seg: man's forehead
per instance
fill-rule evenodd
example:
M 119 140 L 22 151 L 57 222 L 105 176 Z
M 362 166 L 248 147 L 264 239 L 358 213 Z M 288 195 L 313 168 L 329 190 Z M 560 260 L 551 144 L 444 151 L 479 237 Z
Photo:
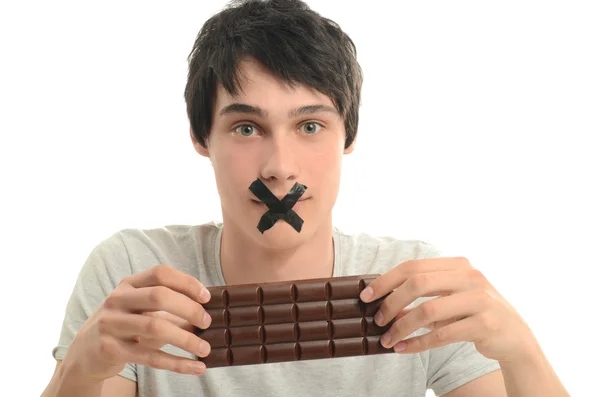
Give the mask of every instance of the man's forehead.
M 267 110 L 271 107 L 273 110 L 285 108 L 286 111 L 308 106 L 326 108 L 335 108 L 333 101 L 326 95 L 313 88 L 298 84 L 289 87 L 289 91 L 285 92 L 270 90 L 266 87 L 257 90 L 242 83 L 236 92 L 229 92 L 219 83 L 216 92 L 216 111 L 218 112 L 224 107 L 234 104 L 244 104 Z

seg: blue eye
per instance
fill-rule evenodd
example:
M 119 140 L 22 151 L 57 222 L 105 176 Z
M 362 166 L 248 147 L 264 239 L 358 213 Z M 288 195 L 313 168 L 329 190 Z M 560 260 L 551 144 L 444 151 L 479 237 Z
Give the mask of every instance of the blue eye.
M 241 125 L 237 127 L 236 127 L 235 131 L 237 132 L 243 136 L 251 136 L 255 131 L 255 127 L 251 125 L 247 124 L 243 125 Z
M 320 130 L 320 128 L 323 128 L 317 123 L 313 122 L 309 122 L 302 125 L 303 132 L 304 132 L 308 134 L 314 134 Z

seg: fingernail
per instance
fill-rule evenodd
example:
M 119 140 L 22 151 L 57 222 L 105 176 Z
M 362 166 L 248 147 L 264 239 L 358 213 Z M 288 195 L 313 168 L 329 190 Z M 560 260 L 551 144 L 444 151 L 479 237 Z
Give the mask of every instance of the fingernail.
M 388 347 L 387 346 L 391 340 L 391 335 L 389 333 L 385 333 L 381 338 L 381 343 L 384 347 Z
M 210 352 L 211 348 L 207 341 L 201 340 L 199 348 L 199 351 L 197 352 L 199 357 L 206 357 Z
M 203 322 L 206 328 L 207 327 L 211 324 L 212 319 L 208 312 L 205 312 L 205 314 L 203 318 Z
M 360 297 L 363 301 L 367 301 L 369 299 L 373 296 L 373 289 L 369 286 L 368 286 L 361 292 Z
M 374 320 L 377 325 L 381 326 L 383 325 L 384 317 L 383 315 L 379 310 L 374 317 Z
M 403 342 L 397 343 L 394 347 L 395 352 L 399 353 L 405 350 L 407 346 L 407 343 Z
M 209 301 L 210 301 L 211 296 L 209 291 L 205 288 L 202 288 L 200 295 L 200 298 L 201 302 L 206 303 Z
M 203 374 L 206 369 L 206 367 L 204 363 L 200 362 L 196 362 L 191 364 L 191 368 L 193 373 L 196 374 Z

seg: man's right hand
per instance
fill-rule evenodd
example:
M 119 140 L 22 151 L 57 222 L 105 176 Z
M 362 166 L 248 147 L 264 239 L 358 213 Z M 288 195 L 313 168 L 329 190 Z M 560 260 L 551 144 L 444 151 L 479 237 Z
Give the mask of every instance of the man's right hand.
M 207 368 L 201 361 L 172 355 L 159 350 L 168 343 L 200 357 L 206 357 L 210 351 L 210 345 L 193 333 L 193 325 L 205 330 L 210 325 L 211 319 L 201 304 L 210 301 L 210 293 L 199 281 L 191 276 L 164 265 L 160 265 L 123 279 L 96 311 L 82 326 L 68 350 L 62 365 L 75 368 L 78 376 L 93 381 L 100 381 L 113 377 L 121 372 L 127 363 L 134 363 L 158 369 L 162 369 L 185 374 L 203 374 Z

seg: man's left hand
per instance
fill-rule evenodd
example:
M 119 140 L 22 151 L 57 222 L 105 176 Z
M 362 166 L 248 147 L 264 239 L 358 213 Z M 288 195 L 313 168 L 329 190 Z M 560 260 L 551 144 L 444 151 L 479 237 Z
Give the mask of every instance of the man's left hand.
M 360 295 L 363 302 L 370 302 L 391 293 L 382 303 L 378 312 L 375 316 L 375 323 L 381 327 L 395 321 L 381 339 L 382 345 L 387 348 L 394 346 L 395 352 L 410 353 L 420 352 L 461 341 L 474 342 L 476 349 L 484 356 L 502 362 L 517 360 L 532 349 L 537 343 L 530 328 L 517 312 L 500 294 L 480 271 L 474 268 L 466 258 L 435 258 L 406 261 L 371 282 Z M 432 331 L 424 335 L 403 340 L 419 328 L 427 328 Z M 413 308 L 406 308 L 419 297 L 435 297 Z

